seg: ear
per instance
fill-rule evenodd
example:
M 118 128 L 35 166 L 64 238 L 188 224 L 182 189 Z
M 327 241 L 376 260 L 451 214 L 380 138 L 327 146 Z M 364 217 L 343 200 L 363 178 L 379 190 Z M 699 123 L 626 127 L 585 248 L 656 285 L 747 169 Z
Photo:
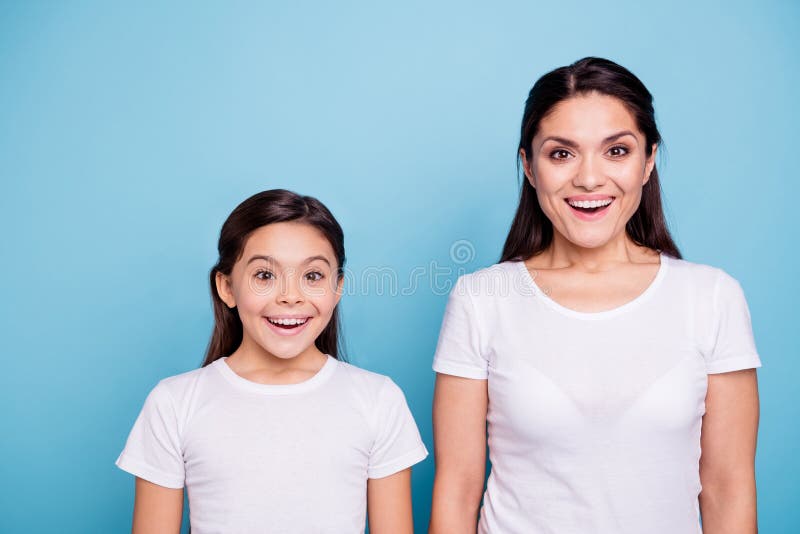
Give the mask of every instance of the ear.
M 336 305 L 338 305 L 341 299 L 343 292 L 345 275 L 339 276 L 335 290 L 336 296 Z
M 527 179 L 531 185 L 535 190 L 536 187 L 535 182 L 535 178 L 529 161 L 526 153 L 525 149 L 519 149 L 519 156 L 522 163 L 524 173 Z
M 236 305 L 235 298 L 233 294 L 229 277 L 218 271 L 215 273 L 215 281 L 217 292 L 223 302 L 230 308 L 234 308 Z
M 657 144 L 653 143 L 651 154 L 647 159 L 645 167 L 645 173 L 642 185 L 645 185 L 649 180 L 651 174 L 655 166 L 657 152 L 658 148 Z

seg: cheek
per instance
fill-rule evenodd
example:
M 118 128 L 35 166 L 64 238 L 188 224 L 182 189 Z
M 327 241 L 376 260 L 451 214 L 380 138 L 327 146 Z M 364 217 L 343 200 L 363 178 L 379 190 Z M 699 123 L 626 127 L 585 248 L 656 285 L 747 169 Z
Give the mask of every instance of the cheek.
M 557 217 L 557 212 L 560 200 L 552 195 L 542 191 L 537 190 L 537 196 L 540 207 L 548 219 L 552 220 Z
M 536 186 L 535 191 L 540 205 L 545 213 L 552 213 L 557 207 L 561 201 L 561 197 L 560 192 L 563 188 L 565 183 L 569 181 L 565 176 L 566 174 L 564 169 L 547 168 L 536 174 Z
M 335 293 L 332 291 L 328 291 L 324 294 L 311 299 L 315 307 L 322 316 L 333 314 L 332 313 L 337 303 Z
M 641 157 L 636 157 L 628 160 L 623 164 L 622 164 L 617 172 L 617 175 L 624 180 L 627 188 L 635 189 L 642 186 L 643 181 L 646 175 L 647 168 L 645 159 Z
M 315 284 L 304 287 L 304 295 L 308 301 L 316 308 L 321 315 L 326 315 L 332 312 L 337 303 L 336 285 L 325 280 Z
M 643 167 L 633 167 L 626 170 L 625 174 L 618 179 L 618 186 L 627 196 L 634 197 L 640 196 L 643 187 L 645 183 L 644 181 L 645 177 Z
M 237 306 L 241 315 L 260 314 L 271 294 L 272 288 L 259 286 L 256 284 L 245 284 L 237 288 Z
M 543 194 L 547 194 L 556 192 L 562 188 L 566 183 L 570 182 L 574 171 L 573 166 L 569 163 L 554 164 L 548 160 L 544 160 L 539 159 L 533 167 L 533 173 L 535 177 L 536 189 Z

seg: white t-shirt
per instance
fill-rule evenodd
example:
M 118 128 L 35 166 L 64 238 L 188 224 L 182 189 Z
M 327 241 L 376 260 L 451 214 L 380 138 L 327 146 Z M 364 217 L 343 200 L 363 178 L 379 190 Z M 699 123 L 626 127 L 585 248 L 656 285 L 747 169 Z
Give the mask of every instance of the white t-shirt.
M 740 284 L 720 269 L 672 258 L 662 253 L 658 273 L 646 290 L 634 300 L 611 310 L 596 313 L 572 311 L 549 298 L 537 285 L 522 262 L 504 262 L 460 278 L 451 292 L 432 368 L 439 373 L 488 380 L 488 441 L 492 466 L 481 509 L 478 532 L 482 534 L 699 534 L 699 471 L 701 419 L 704 413 L 708 374 L 760 367 L 748 309 Z
M 367 479 L 389 476 L 423 460 L 428 454 L 401 390 L 388 378 L 353 366 L 330 357 L 316 375 L 301 383 L 289 385 L 263 385 L 237 376 L 222 357 L 205 367 L 162 380 L 149 395 L 117 462 L 118 467 L 146 480 L 170 488 L 187 488 L 192 534 L 284 533 L 335 534 L 363 533 L 365 528 Z

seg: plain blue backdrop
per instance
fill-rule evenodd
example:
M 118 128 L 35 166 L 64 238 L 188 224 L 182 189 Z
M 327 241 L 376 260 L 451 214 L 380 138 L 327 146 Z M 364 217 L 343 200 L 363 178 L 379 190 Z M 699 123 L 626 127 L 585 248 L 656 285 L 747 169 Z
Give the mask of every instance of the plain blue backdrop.
M 392 376 L 404 390 L 428 448 L 433 451 L 430 415 L 434 375 L 430 367 L 446 298 L 445 290 L 429 283 L 431 271 L 442 268 L 449 278 L 496 262 L 517 202 L 515 150 L 523 104 L 532 83 L 544 72 L 590 54 L 615 59 L 638 75 L 652 91 L 665 146 L 659 164 L 670 228 L 687 260 L 720 266 L 742 282 L 764 368 L 759 371 L 762 415 L 757 461 L 760 525 L 765 534 L 794 532 L 800 521 L 798 441 L 798 315 L 797 146 L 800 6 L 792 1 L 740 2 L 421 2 L 0 2 L 0 155 L 3 279 L 0 470 L 0 532 L 111 533 L 130 529 L 134 479 L 113 465 L 147 393 L 160 378 L 198 367 L 207 342 L 212 319 L 207 281 L 222 221 L 238 202 L 260 190 L 282 187 L 317 196 L 330 207 L 344 228 L 352 283 L 342 305 L 348 354 L 354 364 Z M 434 465 L 431 457 L 413 470 L 415 521 L 419 533 L 427 527 Z M 395 273 L 399 288 L 379 290 L 362 282 L 368 272 Z M 414 287 L 407 285 L 414 273 L 425 273 Z

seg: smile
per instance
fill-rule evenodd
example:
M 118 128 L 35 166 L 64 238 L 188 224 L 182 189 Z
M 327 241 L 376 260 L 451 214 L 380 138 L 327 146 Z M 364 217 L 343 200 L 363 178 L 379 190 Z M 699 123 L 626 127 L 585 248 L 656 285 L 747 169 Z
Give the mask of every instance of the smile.
M 569 206 L 572 212 L 578 218 L 582 220 L 591 221 L 597 220 L 603 217 L 614 201 L 614 197 L 605 197 L 607 198 L 588 200 L 578 200 L 564 199 Z
M 299 334 L 310 322 L 312 318 L 307 316 L 305 317 L 264 317 L 264 321 L 270 328 L 274 332 L 280 335 L 289 336 Z

